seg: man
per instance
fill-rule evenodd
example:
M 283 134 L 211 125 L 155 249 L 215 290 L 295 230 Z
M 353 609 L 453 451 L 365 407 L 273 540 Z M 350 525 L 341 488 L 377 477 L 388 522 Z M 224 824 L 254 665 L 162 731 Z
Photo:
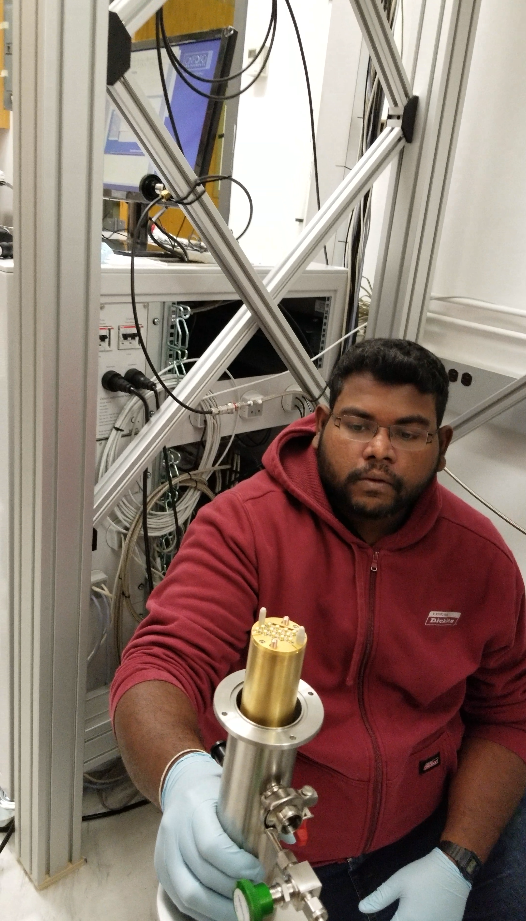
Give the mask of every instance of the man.
M 203 750 L 219 735 L 209 716 L 214 688 L 228 671 L 241 667 L 250 628 L 261 605 L 273 616 L 288 615 L 306 627 L 308 640 L 303 677 L 319 692 L 326 712 L 322 732 L 298 754 L 294 785 L 312 784 L 320 796 L 306 845 L 297 852 L 317 866 L 330 921 L 356 921 L 368 915 L 378 921 L 518 921 L 525 918 L 523 831 L 521 811 L 502 834 L 521 800 L 526 784 L 526 646 L 523 583 L 512 555 L 490 522 L 438 484 L 435 473 L 443 468 L 452 430 L 442 424 L 449 383 L 442 362 L 417 344 L 402 340 L 368 340 L 349 349 L 337 364 L 330 382 L 330 405 L 283 430 L 264 455 L 265 470 L 217 498 L 199 513 L 166 577 L 150 598 L 150 612 L 127 648 L 112 689 L 116 735 L 131 777 L 154 803 L 160 786 L 163 815 L 156 850 L 156 867 L 163 886 L 181 909 L 196 918 L 232 919 L 231 894 L 237 877 L 259 878 L 259 863 L 228 840 L 215 817 L 220 770 Z

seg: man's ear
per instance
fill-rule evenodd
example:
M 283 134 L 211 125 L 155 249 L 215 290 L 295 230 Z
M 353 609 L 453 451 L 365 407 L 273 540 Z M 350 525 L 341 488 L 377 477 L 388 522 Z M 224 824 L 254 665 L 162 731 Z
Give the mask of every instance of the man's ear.
M 453 435 L 453 430 L 451 426 L 443 426 L 438 430 L 439 448 L 439 454 L 438 471 L 442 471 L 446 466 L 446 458 L 445 456 Z
M 312 444 L 315 449 L 318 448 L 320 436 L 331 414 L 330 410 L 327 406 L 319 404 L 315 409 L 316 433 L 313 439 Z

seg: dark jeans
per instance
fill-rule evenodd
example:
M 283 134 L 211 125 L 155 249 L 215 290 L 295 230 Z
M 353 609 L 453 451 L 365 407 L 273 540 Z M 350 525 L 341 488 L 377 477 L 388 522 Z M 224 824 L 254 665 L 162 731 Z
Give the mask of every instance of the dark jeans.
M 350 859 L 343 863 L 335 863 L 315 868 L 322 884 L 321 899 L 328 911 L 330 921 L 389 921 L 395 913 L 398 902 L 374 914 L 365 915 L 357 909 L 358 902 L 384 882 L 395 872 L 409 863 L 426 855 L 438 844 L 445 822 L 446 808 L 444 804 L 428 819 L 399 841 L 364 856 Z M 467 902 L 464 921 L 526 921 L 526 795 L 476 879 Z

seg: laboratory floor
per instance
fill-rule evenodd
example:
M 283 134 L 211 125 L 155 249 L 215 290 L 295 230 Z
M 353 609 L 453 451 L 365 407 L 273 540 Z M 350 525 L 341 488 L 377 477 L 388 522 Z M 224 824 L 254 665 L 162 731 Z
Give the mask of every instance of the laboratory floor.
M 49 888 L 38 893 L 15 858 L 13 838 L 0 855 L 0 918 L 4 921 L 112 921 L 156 921 L 157 916 L 155 907 L 157 884 L 153 863 L 154 844 L 160 817 L 159 811 L 149 804 L 126 813 L 82 823 L 82 854 L 86 859 L 86 864 Z

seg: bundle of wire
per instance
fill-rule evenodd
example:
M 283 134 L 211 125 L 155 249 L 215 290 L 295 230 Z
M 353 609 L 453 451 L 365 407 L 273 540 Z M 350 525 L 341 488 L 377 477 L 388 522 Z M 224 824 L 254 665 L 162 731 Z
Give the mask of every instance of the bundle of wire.
M 131 600 L 130 564 L 133 557 L 143 565 L 138 541 L 144 530 L 142 484 L 138 483 L 137 491 L 127 493 L 114 508 L 110 522 L 111 527 L 124 536 L 119 565 L 111 595 L 111 620 L 114 630 L 116 648 L 120 654 L 122 647 L 122 619 L 125 608 L 138 623 L 145 613 L 136 610 Z M 222 461 L 227 456 L 236 433 L 237 413 L 230 439 L 218 459 L 221 440 L 221 427 L 219 419 L 212 411 L 219 405 L 212 394 L 202 398 L 200 405 L 206 411 L 203 444 L 203 452 L 198 469 L 172 477 L 173 486 L 178 487 L 179 494 L 176 504 L 177 520 L 181 529 L 188 524 L 202 495 L 212 499 L 215 494 L 206 483 L 212 474 L 216 474 L 216 491 L 221 490 Z M 126 402 L 117 419 L 105 445 L 99 465 L 98 478 L 102 477 L 115 461 L 122 448 L 122 437 L 124 433 L 134 438 L 145 423 L 141 400 L 133 395 Z M 147 526 L 149 538 L 165 538 L 169 535 L 174 535 L 171 544 L 164 548 L 164 553 L 176 550 L 177 543 L 173 509 L 162 505 L 170 488 L 169 482 L 162 482 L 147 498 Z M 170 369 L 162 370 L 160 375 L 166 387 L 174 390 L 181 378 Z M 156 581 L 160 581 L 164 573 L 152 566 Z M 154 393 L 147 393 L 144 398 L 153 397 Z
M 115 461 L 122 448 L 122 433 L 130 434 L 131 438 L 135 437 L 144 424 L 141 401 L 136 397 L 130 397 L 121 411 L 108 438 L 101 457 L 98 474 L 99 479 L 108 471 Z M 221 489 L 221 462 L 227 453 L 235 434 L 235 427 L 230 440 L 220 459 L 216 461 L 221 439 L 221 427 L 219 419 L 215 415 L 211 414 L 205 416 L 204 444 L 203 453 L 199 467 L 193 474 L 206 482 L 213 472 L 217 473 L 216 488 Z M 129 530 L 142 508 L 142 500 L 139 494 L 135 495 L 130 492 L 114 507 L 112 525 L 116 530 L 126 534 Z M 148 515 L 148 532 L 151 537 L 158 537 L 174 531 L 174 519 L 172 510 L 152 510 Z M 178 500 L 176 508 L 179 523 L 182 527 L 191 516 L 200 497 L 199 488 L 188 488 Z M 174 389 L 181 379 L 166 369 L 160 375 L 170 389 Z M 200 407 L 211 412 L 218 406 L 213 394 L 201 399 Z
M 140 622 L 143 618 L 143 613 L 136 610 L 131 599 L 130 572 L 130 562 L 135 553 L 138 539 L 142 529 L 142 505 L 131 524 L 122 548 L 121 557 L 112 594 L 111 618 L 114 630 L 115 647 L 120 658 L 123 642 L 122 628 L 123 624 L 123 614 L 125 609 L 129 612 L 135 621 Z M 211 471 L 204 471 L 193 473 L 184 473 L 172 480 L 175 486 L 186 486 L 199 498 L 201 494 L 205 494 L 210 500 L 214 498 L 214 493 L 207 485 L 205 476 Z M 169 488 L 169 483 L 163 483 L 149 495 L 147 504 L 148 512 L 160 501 Z M 157 571 L 160 578 L 162 574 Z
M 357 325 L 357 321 L 367 314 L 359 310 L 365 253 L 370 229 L 372 190 L 368 190 L 352 213 L 348 225 L 345 246 L 345 262 L 349 270 L 349 297 L 347 313 L 347 330 Z M 362 124 L 358 155 L 358 161 L 372 145 L 382 131 L 385 96 L 376 71 L 370 58 L 368 65 L 363 110 Z M 381 0 L 390 27 L 393 29 L 396 16 L 399 10 L 402 18 L 402 42 L 401 55 L 403 51 L 403 0 Z

